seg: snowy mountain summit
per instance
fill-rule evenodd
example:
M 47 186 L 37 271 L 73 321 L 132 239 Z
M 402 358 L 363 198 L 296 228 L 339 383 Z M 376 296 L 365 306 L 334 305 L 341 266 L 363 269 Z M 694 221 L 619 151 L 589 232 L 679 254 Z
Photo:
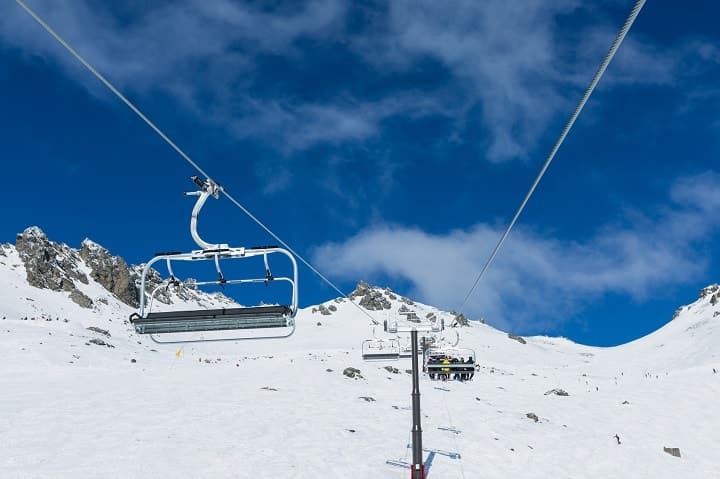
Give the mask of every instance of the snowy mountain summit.
M 361 281 L 348 299 L 336 298 L 298 311 L 296 333 L 290 339 L 185 345 L 159 345 L 134 332 L 127 318 L 137 309 L 139 266 L 132 266 L 87 238 L 78 249 L 53 242 L 36 226 L 18 235 L 15 244 L 0 244 L 0 356 L 4 360 L 0 376 L 0 439 L 0 478 L 157 478 L 267 478 L 406 477 L 411 423 L 409 359 L 363 363 L 360 352 L 363 340 L 383 336 L 381 322 L 400 311 L 413 309 L 420 317 L 456 326 L 461 347 L 473 349 L 477 358 L 476 373 L 472 382 L 431 382 L 426 375 L 421 378 L 425 463 L 429 478 L 604 478 L 720 478 L 720 416 L 716 410 L 720 391 L 720 285 L 707 286 L 693 303 L 679 308 L 670 323 L 644 338 L 613 348 L 588 347 L 560 338 L 515 336 Z M 167 307 L 210 308 L 235 304 L 230 298 L 186 288 L 170 288 L 157 299 Z M 148 289 L 161 284 L 161 275 L 153 272 Z

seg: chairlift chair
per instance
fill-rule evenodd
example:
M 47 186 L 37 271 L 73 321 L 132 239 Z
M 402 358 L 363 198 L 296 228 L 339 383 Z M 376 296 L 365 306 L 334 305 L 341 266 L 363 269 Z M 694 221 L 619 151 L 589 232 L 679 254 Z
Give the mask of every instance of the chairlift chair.
M 434 346 L 429 348 L 425 353 L 424 364 L 424 369 L 431 380 L 435 380 L 450 379 L 456 376 L 463 380 L 472 380 L 475 371 L 476 359 L 475 353 L 472 349 L 451 347 Z
M 200 189 L 185 195 L 198 197 L 191 216 L 191 234 L 194 240 L 202 249 L 184 253 L 178 252 L 158 254 L 147 263 L 143 269 L 140 281 L 140 311 L 131 315 L 130 320 L 138 334 L 148 334 L 153 341 L 160 343 L 177 343 L 255 339 L 285 338 L 294 334 L 298 299 L 298 272 L 296 260 L 290 252 L 277 246 L 243 247 L 231 247 L 226 244 L 210 244 L 201 239 L 197 231 L 197 218 L 208 197 L 219 198 L 220 186 L 210 180 L 204 181 L 195 176 L 193 180 Z M 154 297 L 161 288 L 166 288 L 171 284 L 181 285 L 173 274 L 172 263 L 183 261 L 187 262 L 206 261 L 214 262 L 219 279 L 208 281 L 194 282 L 192 286 L 221 286 L 237 284 L 266 283 L 273 281 L 288 282 L 292 288 L 289 304 L 230 308 L 151 312 Z M 265 275 L 257 278 L 225 279 L 220 265 L 221 261 L 245 259 L 262 256 L 265 268 Z M 147 279 L 153 265 L 161 261 L 165 261 L 170 278 L 157 287 L 148 295 L 146 289 Z M 281 254 L 288 258 L 292 267 L 292 277 L 274 277 L 271 272 L 268 259 L 270 254 Z M 228 337 L 187 337 L 186 333 L 219 332 L 218 331 L 242 331 L 243 335 Z M 252 335 L 258 331 L 265 331 L 271 329 L 281 331 L 274 335 L 264 333 Z
M 369 339 L 362 342 L 362 359 L 366 361 L 396 360 L 401 357 L 400 352 L 401 350 L 397 339 Z

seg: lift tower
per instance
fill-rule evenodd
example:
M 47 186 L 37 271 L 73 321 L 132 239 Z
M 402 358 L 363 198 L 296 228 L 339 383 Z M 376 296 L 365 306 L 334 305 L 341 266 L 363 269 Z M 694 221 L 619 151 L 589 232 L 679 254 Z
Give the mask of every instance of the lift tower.
M 419 382 L 419 372 L 418 357 L 419 353 L 418 342 L 418 332 L 431 333 L 441 332 L 442 322 L 435 324 L 428 321 L 421 321 L 413 310 L 399 313 L 401 316 L 405 316 L 404 320 L 390 323 L 385 320 L 384 327 L 386 332 L 395 334 L 402 333 L 410 333 L 412 352 L 412 413 L 413 417 L 412 434 L 412 452 L 411 479 L 425 479 L 425 472 L 423 460 L 421 417 Z

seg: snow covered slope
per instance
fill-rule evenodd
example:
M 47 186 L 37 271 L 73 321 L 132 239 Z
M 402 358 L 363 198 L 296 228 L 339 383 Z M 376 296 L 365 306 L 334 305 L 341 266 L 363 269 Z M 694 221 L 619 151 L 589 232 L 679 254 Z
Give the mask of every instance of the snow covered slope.
M 90 241 L 80 251 L 49 242 L 39 230 L 26 231 L 21 246 L 3 245 L 0 251 L 0 415 L 0 478 L 208 478 L 329 478 L 346 477 L 407 478 L 408 469 L 395 465 L 409 460 L 410 392 L 409 360 L 362 363 L 360 343 L 374 334 L 370 316 L 380 323 L 401 308 L 412 308 L 422 317 L 432 313 L 449 323 L 454 315 L 401 297 L 389 290 L 360 285 L 352 300 L 336 299 L 299 311 L 297 334 L 286 340 L 163 347 L 135 334 L 126 319 L 133 311 L 120 261 Z M 476 323 L 460 328 L 461 346 L 475 349 L 480 367 L 473 382 L 430 382 L 426 376 L 421 379 L 425 457 L 430 478 L 609 478 L 720 478 L 720 419 L 716 408 L 720 392 L 720 287 L 705 288 L 697 301 L 680 309 L 672 322 L 645 338 L 614 348 L 589 348 L 561 338 L 530 337 L 523 343 L 487 325 Z M 229 301 L 218 295 L 168 293 L 175 307 L 220 307 Z M 354 379 L 342 374 L 348 366 L 361 370 Z M 680 449 L 680 458 L 664 453 L 664 447 Z M 28 261 L 36 275 L 28 279 Z

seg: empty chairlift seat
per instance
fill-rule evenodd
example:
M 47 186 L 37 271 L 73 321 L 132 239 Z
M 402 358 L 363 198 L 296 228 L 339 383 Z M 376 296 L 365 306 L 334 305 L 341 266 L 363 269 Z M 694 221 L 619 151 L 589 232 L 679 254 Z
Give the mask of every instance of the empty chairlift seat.
M 387 340 L 365 340 L 362 344 L 362 356 L 363 360 L 397 360 L 400 356 L 400 351 L 399 342 L 395 339 L 391 339 Z

